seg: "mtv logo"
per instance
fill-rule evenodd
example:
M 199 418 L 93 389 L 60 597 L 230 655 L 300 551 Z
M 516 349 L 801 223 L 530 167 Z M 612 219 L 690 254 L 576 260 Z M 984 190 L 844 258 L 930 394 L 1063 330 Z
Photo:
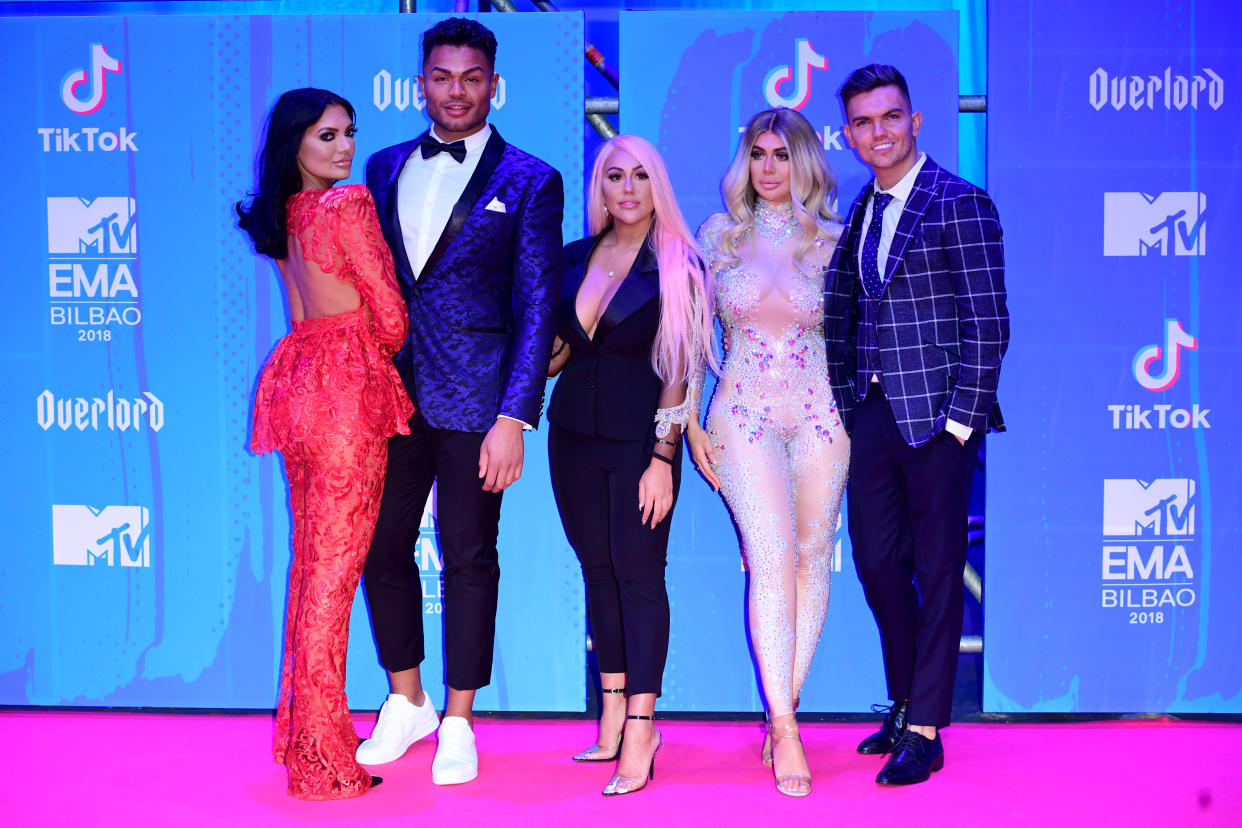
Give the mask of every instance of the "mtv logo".
M 443 569 L 439 540 L 438 523 L 435 511 L 436 491 L 434 487 L 425 504 L 419 528 L 419 537 L 416 543 L 414 555 L 423 576 L 438 577 Z
M 1136 479 L 1105 479 L 1104 485 L 1103 534 L 1108 537 L 1124 536 L 1158 538 L 1193 535 L 1195 531 L 1195 516 L 1197 501 L 1197 488 L 1194 479 L 1159 479 L 1149 482 Z
M 137 254 L 136 208 L 134 198 L 116 196 L 90 199 L 75 197 L 51 197 L 47 199 L 48 221 L 48 246 L 50 255 L 133 255 Z
M 1138 192 L 1105 192 L 1104 197 L 1104 256 L 1189 255 L 1201 256 L 1206 254 L 1206 195 L 1196 192 L 1170 192 L 1154 195 Z
M 131 567 L 150 567 L 150 517 L 148 508 L 140 506 L 109 506 L 98 508 L 82 505 L 52 505 L 53 533 L 53 565 L 94 566 L 98 565 Z

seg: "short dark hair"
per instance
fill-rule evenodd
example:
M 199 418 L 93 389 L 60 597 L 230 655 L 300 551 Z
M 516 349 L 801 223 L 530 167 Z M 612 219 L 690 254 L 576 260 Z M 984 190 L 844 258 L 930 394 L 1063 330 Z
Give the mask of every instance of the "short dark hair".
M 494 70 L 497 47 L 497 39 L 491 30 L 477 21 L 459 17 L 451 17 L 440 22 L 424 32 L 422 44 L 423 48 L 423 64 L 425 65 L 435 47 L 443 45 L 472 48 L 484 53 Z
M 912 105 L 907 83 L 900 71 L 892 65 L 872 64 L 855 70 L 848 76 L 838 92 L 844 110 L 848 111 L 848 103 L 854 97 L 888 85 L 896 86 L 904 96 L 908 108 Z

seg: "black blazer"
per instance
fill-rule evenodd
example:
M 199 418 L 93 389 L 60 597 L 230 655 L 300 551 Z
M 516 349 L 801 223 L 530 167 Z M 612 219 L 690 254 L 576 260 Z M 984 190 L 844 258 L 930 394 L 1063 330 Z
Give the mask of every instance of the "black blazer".
M 588 338 L 579 321 L 575 307 L 578 291 L 585 277 L 590 257 L 603 235 L 578 240 L 564 247 L 565 274 L 557 316 L 557 333 L 572 351 L 553 390 L 547 414 L 551 424 L 580 434 L 618 440 L 650 441 L 663 384 L 651 366 L 651 355 L 660 320 L 658 260 L 648 244 L 643 244 L 626 278 L 606 308 L 593 336 Z

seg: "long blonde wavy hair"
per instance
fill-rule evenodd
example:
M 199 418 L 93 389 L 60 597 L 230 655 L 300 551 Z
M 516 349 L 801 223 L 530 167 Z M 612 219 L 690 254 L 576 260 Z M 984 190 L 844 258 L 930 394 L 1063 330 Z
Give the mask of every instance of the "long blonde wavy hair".
M 840 219 L 831 209 L 837 194 L 837 182 L 826 160 L 821 141 L 805 117 L 790 108 L 779 107 L 759 112 L 750 119 L 739 142 L 737 151 L 721 183 L 722 195 L 730 222 L 720 233 L 716 246 L 724 258 L 713 266 L 736 264 L 740 259 L 737 249 L 739 240 L 753 228 L 756 194 L 750 180 L 750 156 L 755 143 L 762 134 L 771 132 L 780 138 L 789 153 L 791 196 L 794 212 L 803 230 L 801 241 L 794 252 L 794 261 L 801 268 L 804 258 L 819 237 L 835 243 L 840 233 L 835 224 Z
M 603 184 L 607 162 L 615 151 L 624 151 L 633 157 L 648 174 L 654 206 L 653 218 L 647 241 L 657 259 L 659 271 L 660 322 L 651 356 L 653 369 L 662 382 L 669 384 L 688 380 L 701 359 L 716 367 L 710 345 L 713 337 L 713 317 L 706 298 L 712 296 L 710 276 L 676 201 L 666 167 L 659 153 L 648 141 L 637 135 L 623 134 L 609 139 L 597 151 L 587 197 L 590 234 L 597 235 L 611 228 L 614 218 L 604 210 Z

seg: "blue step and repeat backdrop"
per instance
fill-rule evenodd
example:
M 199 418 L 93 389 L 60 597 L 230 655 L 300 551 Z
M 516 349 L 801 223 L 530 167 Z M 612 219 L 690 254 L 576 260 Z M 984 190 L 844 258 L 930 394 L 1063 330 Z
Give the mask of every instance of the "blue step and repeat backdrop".
M 9 379 L 0 392 L 3 411 L 22 412 L 0 457 L 16 487 L 9 503 L 19 554 L 0 560 L 0 704 L 269 707 L 274 697 L 288 560 L 288 515 L 280 464 L 245 452 L 253 382 L 265 355 L 287 326 L 275 269 L 252 255 L 233 223 L 231 204 L 252 185 L 252 159 L 265 112 L 281 89 L 313 83 L 340 91 L 359 107 L 359 156 L 418 133 L 426 126 L 417 102 L 418 36 L 437 16 L 200 17 L 7 20 L 0 29 L 13 68 L 2 81 L 17 118 L 14 134 L 29 136 L 4 206 L 6 226 L 15 230 L 14 334 L 0 351 Z M 922 146 L 952 169 L 957 160 L 957 14 L 935 13 L 622 14 L 624 129 L 647 135 L 664 151 L 691 224 L 720 209 L 718 184 L 747 116 L 771 104 L 798 107 L 820 131 L 847 205 L 868 178 L 845 144 L 835 90 L 850 69 L 877 60 L 903 65 L 926 121 Z M 525 478 L 507 494 L 501 530 L 502 587 L 495 681 L 480 697 L 480 707 L 499 710 L 583 710 L 586 695 L 582 581 L 550 497 L 543 432 L 528 437 Z M 719 497 L 691 476 L 674 523 L 668 576 L 675 620 L 663 708 L 671 710 L 760 710 L 745 626 L 745 579 L 735 533 Z M 567 182 L 566 240 L 582 235 L 582 23 L 574 15 L 488 15 L 501 43 L 495 122 L 507 138 L 558 166 Z M 877 635 L 859 590 L 843 525 L 838 532 L 831 613 L 802 710 L 860 711 L 884 696 Z M 385 691 L 361 600 L 353 613 L 348 690 L 355 707 L 375 706 Z M 417 553 L 423 567 L 430 652 L 424 675 L 431 688 L 440 683 L 438 554 L 431 511 Z
M 9 437 L 0 448 L 0 471 L 7 481 L 4 514 L 12 532 L 0 569 L 0 704 L 271 708 L 275 700 L 289 554 L 289 516 L 281 463 L 247 453 L 252 388 L 262 361 L 288 325 L 276 268 L 253 254 L 236 224 L 232 204 L 253 187 L 253 160 L 266 113 L 281 90 L 310 85 L 337 90 L 356 105 L 360 130 L 352 182 L 361 181 L 367 154 L 418 134 L 428 126 L 416 90 L 422 32 L 438 15 L 198 16 L 12 19 L 0 20 L 0 46 L 7 60 L 0 77 L 13 140 L 2 212 L 10 264 L 7 334 L 0 345 L 0 405 Z M 525 482 L 506 495 L 502 590 L 495 681 L 480 697 L 480 707 L 505 710 L 582 710 L 584 697 L 582 579 L 550 502 L 542 436 L 529 441 Z M 488 15 L 501 43 L 497 67 L 504 80 L 493 103 L 493 121 L 506 139 L 554 164 L 569 182 L 564 233 L 576 237 L 581 226 L 583 20 L 580 14 Z M 377 707 L 386 692 L 361 599 L 352 618 L 348 693 L 357 707 Z M 430 650 L 425 672 L 429 688 L 441 682 L 439 567 L 432 514 L 420 547 Z
M 416 90 L 420 34 L 438 15 L 173 17 L 0 19 L 1 89 L 12 119 L 8 196 L 1 207 L 11 264 L 8 336 L 0 341 L 0 406 L 10 438 L 0 448 L 10 546 L 0 563 L 0 704 L 271 708 L 275 698 L 289 552 L 287 494 L 279 460 L 247 453 L 251 390 L 264 357 L 288 325 L 275 267 L 251 254 L 231 207 L 253 184 L 253 157 L 266 112 L 281 90 L 309 84 L 332 88 L 354 101 L 361 126 L 355 182 L 367 154 L 426 128 Z M 1227 87 L 1242 66 L 1224 3 L 1144 3 L 1133 15 L 1064 3 L 991 6 L 987 183 L 1005 223 L 1015 338 L 1000 391 L 1011 433 L 989 441 L 984 709 L 1001 712 L 1142 711 L 1242 712 L 1238 540 L 1242 294 L 1228 286 L 1242 202 L 1242 157 Z M 919 146 L 952 170 L 958 164 L 958 15 L 956 12 L 620 13 L 623 126 L 660 147 L 692 227 L 721 208 L 718 185 L 749 115 L 772 104 L 796 107 L 812 120 L 840 182 L 842 210 L 869 178 L 843 139 L 836 90 L 851 68 L 878 60 L 902 67 L 924 120 Z M 550 496 L 543 431 L 528 436 L 525 478 L 507 493 L 501 530 L 502 582 L 495 678 L 479 705 L 491 710 L 582 711 L 586 694 L 583 585 Z M 673 526 L 668 576 L 674 614 L 664 710 L 745 711 L 761 708 L 745 633 L 745 578 L 735 534 L 719 497 L 689 475 Z M 493 121 L 508 139 L 554 164 L 566 177 L 566 240 L 582 235 L 582 16 L 574 14 L 487 15 L 501 42 Z M 838 527 L 828 625 L 802 699 L 803 711 L 860 711 L 884 697 L 878 639 L 854 572 L 845 525 Z M 376 707 L 386 690 L 361 599 L 352 620 L 348 691 L 355 707 Z M 434 514 L 428 509 L 419 548 L 429 644 L 426 684 L 440 685 L 439 566 Z
M 843 213 L 870 177 L 842 135 L 843 114 L 835 92 L 853 69 L 875 62 L 896 64 L 907 76 L 914 105 L 925 116 L 918 145 L 947 169 L 958 168 L 958 13 L 953 11 L 740 13 L 706 12 L 621 12 L 621 130 L 647 136 L 664 156 L 681 206 L 692 229 L 723 208 L 719 183 L 733 156 L 744 124 L 755 112 L 777 105 L 798 109 L 816 129 L 840 187 L 838 213 Z M 762 705 L 746 643 L 745 582 L 737 537 L 721 498 L 693 475 L 683 483 L 670 549 L 668 578 L 672 607 L 672 632 L 663 706 L 681 710 L 759 710 Z M 843 510 L 837 534 L 828 617 L 813 666 L 801 696 L 801 711 L 864 711 L 886 698 L 878 634 L 854 570 Z
M 1001 712 L 1242 712 L 1242 596 L 1240 436 L 1242 427 L 1242 293 L 1236 286 L 1242 239 L 1242 149 L 1236 88 L 1242 69 L 1236 4 L 1223 2 L 1166 3 L 1143 0 L 1126 6 L 1054 2 L 990 5 L 988 117 L 989 183 L 1005 224 L 1013 344 L 1002 372 L 1001 400 L 1011 432 L 989 443 L 984 710 Z

